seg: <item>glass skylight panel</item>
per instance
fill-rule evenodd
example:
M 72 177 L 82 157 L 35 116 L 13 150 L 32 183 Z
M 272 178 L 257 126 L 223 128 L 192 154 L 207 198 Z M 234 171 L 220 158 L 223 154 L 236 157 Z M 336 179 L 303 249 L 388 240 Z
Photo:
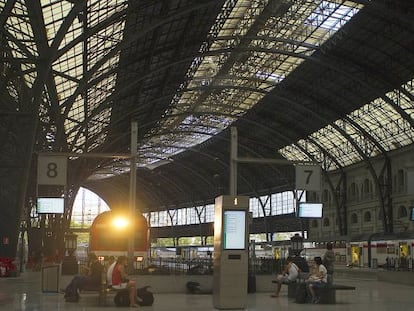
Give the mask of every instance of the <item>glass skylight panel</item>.
M 309 161 L 309 157 L 300 149 L 295 145 L 293 143 L 292 145 L 286 146 L 286 147 L 279 150 L 279 153 L 285 158 L 291 161 L 300 162 L 305 162 Z
M 14 58 L 21 59 L 28 59 L 29 62 L 23 62 L 21 66 L 22 70 L 26 70 L 28 73 L 24 75 L 24 78 L 29 87 L 32 85 L 36 76 L 35 65 L 30 63 L 31 58 L 33 61 L 38 55 L 33 37 L 33 32 L 30 23 L 29 17 L 24 2 L 16 1 L 10 16 L 7 19 L 4 28 L 12 37 L 8 42 L 8 44 L 11 49 L 11 53 Z M 23 43 L 25 47 L 24 49 L 19 47 L 15 42 Z
M 413 143 L 414 141 L 414 131 L 408 121 L 403 118 L 384 98 L 378 98 L 373 101 L 350 113 L 348 117 L 357 124 L 387 151 L 394 150 Z M 362 160 L 361 156 L 358 152 L 346 138 L 342 134 L 338 133 L 334 135 L 335 131 L 331 125 L 330 125 L 310 135 L 311 138 L 315 140 L 344 166 L 349 165 Z M 338 120 L 334 123 L 346 132 L 358 146 L 363 153 L 368 157 L 379 155 L 381 151 L 371 139 L 349 122 L 344 120 Z M 413 106 L 408 96 L 399 90 L 395 90 L 385 94 L 385 97 L 392 101 L 394 104 L 398 105 L 409 113 L 413 111 Z M 298 155 L 297 151 L 293 145 L 280 149 L 279 153 L 289 160 L 297 159 Z M 412 80 L 404 84 L 399 88 L 413 95 Z
M 83 63 L 84 61 L 83 54 L 88 52 L 88 69 L 90 69 L 118 43 L 122 40 L 123 21 L 119 21 L 96 33 L 87 38 L 87 51 L 84 51 L 84 43 L 80 42 L 64 53 L 53 65 L 53 69 L 56 73 L 55 80 L 61 104 L 65 103 L 68 98 L 73 95 L 83 77 L 84 71 Z M 125 9 L 127 3 L 125 1 L 107 0 L 109 1 L 88 1 L 87 18 L 88 27 L 92 27 L 110 17 L 111 14 Z M 88 90 L 87 104 L 90 109 L 94 109 L 102 102 L 113 92 L 115 85 L 115 79 L 113 74 L 102 80 L 96 85 Z M 72 6 L 69 2 L 63 2 L 67 3 L 63 7 L 58 3 L 44 7 L 45 14 L 49 18 L 45 21 L 53 31 L 52 36 L 53 39 L 61 24 Z M 68 114 L 68 119 L 65 123 L 65 129 L 67 133 L 75 129 L 75 125 L 72 121 L 82 122 L 86 119 L 88 112 L 84 110 L 86 100 L 79 96 L 73 102 Z M 60 47 L 62 49 L 82 34 L 83 30 L 82 18 L 75 18 Z M 105 73 L 110 69 L 117 65 L 119 60 L 119 53 L 107 61 L 96 71 L 93 77 L 96 78 Z M 86 140 L 83 133 L 79 136 L 70 134 L 68 137 L 68 144 L 76 143 L 76 148 L 82 149 L 82 145 Z M 91 123 L 88 133 L 92 135 L 99 133 L 102 129 L 102 126 Z M 73 139 L 78 140 L 74 143 Z
M 43 17 L 45 24 L 49 45 L 50 45 L 56 36 L 57 32 L 64 21 L 66 16 L 70 11 L 73 6 L 69 1 L 60 1 L 53 3 L 49 1 L 42 0 L 41 3 L 42 5 Z
M 273 15 L 256 34 L 263 37 L 259 39 L 249 38 L 243 39 L 266 6 L 267 1 L 238 1 L 225 22 L 216 21 L 221 24 L 219 32 L 217 25 L 213 26 L 211 37 L 213 41 L 210 47 L 211 51 L 220 50 L 226 47 L 233 47 L 233 51 L 238 55 L 226 73 L 222 72 L 223 66 L 228 66 L 228 61 L 232 57 L 230 53 L 213 56 L 200 57 L 192 63 L 197 67 L 190 76 L 192 78 L 188 85 L 194 88 L 201 84 L 207 88 L 201 92 L 210 92 L 216 85 L 225 85 L 230 82 L 237 85 L 253 89 L 270 91 L 304 60 L 299 54 L 311 55 L 314 51 L 351 18 L 362 7 L 352 2 L 300 0 L 289 2 L 290 6 L 274 4 L 276 10 Z M 222 123 L 230 124 L 234 121 L 228 114 L 240 116 L 257 103 L 266 94 L 249 91 L 245 88 L 235 88 L 228 92 L 222 91 L 222 100 L 228 108 L 232 105 L 234 109 L 222 109 L 227 114 L 220 117 Z M 213 109 L 214 103 L 212 96 L 207 96 L 204 103 L 199 103 L 200 93 L 193 93 L 190 97 L 185 91 L 180 97 L 176 97 L 171 105 L 176 108 L 171 111 L 185 112 L 188 108 L 198 110 L 198 105 L 202 110 Z M 171 126 L 178 126 L 177 122 L 184 122 L 178 118 L 172 123 L 166 117 L 159 131 L 160 135 Z M 254 51 L 255 46 L 269 51 L 273 48 L 287 53 L 273 53 Z M 226 79 L 221 81 L 215 77 L 219 73 L 235 77 L 232 81 Z M 248 46 L 240 47 L 247 50 L 237 50 L 240 42 L 247 42 Z M 167 111 L 166 116 L 173 118 L 172 114 Z M 300 57 L 293 57 L 289 53 L 295 53 Z M 188 140 L 180 144 L 191 142 Z M 248 51 L 249 46 L 253 51 Z M 278 41 L 271 38 L 281 39 Z
M 77 101 L 76 99 L 73 104 L 72 108 L 68 113 L 68 118 L 73 119 L 71 120 L 76 120 L 80 123 L 84 121 L 85 117 L 84 104 L 81 98 L 79 96 Z M 68 130 L 74 126 L 74 123 L 73 125 L 71 121 L 70 123 L 68 123 L 66 128 Z

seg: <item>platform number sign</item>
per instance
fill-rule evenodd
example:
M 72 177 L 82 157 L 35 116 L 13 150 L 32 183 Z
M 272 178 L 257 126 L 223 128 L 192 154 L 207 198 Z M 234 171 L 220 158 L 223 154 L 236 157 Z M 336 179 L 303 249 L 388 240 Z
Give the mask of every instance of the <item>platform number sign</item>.
M 321 191 L 321 167 L 317 165 L 296 165 L 296 190 L 317 191 Z
M 66 185 L 67 173 L 67 158 L 63 156 L 38 156 L 38 169 L 37 173 L 38 179 L 38 185 Z

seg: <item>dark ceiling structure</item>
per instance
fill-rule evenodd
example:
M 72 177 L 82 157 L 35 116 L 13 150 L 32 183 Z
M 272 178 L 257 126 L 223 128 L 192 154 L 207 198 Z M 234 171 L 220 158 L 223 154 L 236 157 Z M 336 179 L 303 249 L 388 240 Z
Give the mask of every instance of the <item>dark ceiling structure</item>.
M 244 164 L 239 166 L 238 194 L 254 196 L 294 189 L 294 163 L 318 162 L 326 173 L 375 157 L 385 157 L 387 152 L 413 144 L 414 12 L 412 1 L 362 0 L 138 0 L 66 1 L 60 0 L 0 0 L 0 99 L 1 179 L 4 186 L 0 192 L 3 213 L 15 221 L 5 224 L 6 232 L 14 232 L 19 224 L 21 206 L 26 206 L 35 192 L 37 154 L 65 154 L 69 160 L 69 194 L 73 195 L 81 185 L 103 197 L 113 208 L 128 202 L 130 160 L 121 155 L 130 154 L 131 122 L 138 122 L 136 175 L 138 208 L 142 211 L 152 211 L 210 203 L 219 195 L 229 193 L 230 126 L 238 128 L 238 155 L 250 158 L 285 159 L 287 164 Z

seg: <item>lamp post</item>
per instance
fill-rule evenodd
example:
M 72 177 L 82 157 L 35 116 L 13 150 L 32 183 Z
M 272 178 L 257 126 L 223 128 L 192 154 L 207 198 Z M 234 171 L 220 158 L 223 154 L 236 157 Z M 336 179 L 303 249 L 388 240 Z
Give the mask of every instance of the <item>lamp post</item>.
M 76 235 L 72 233 L 69 233 L 65 235 L 65 249 L 67 250 L 69 257 L 73 256 L 73 254 L 77 247 L 77 235 Z
M 295 256 L 299 256 L 301 252 L 303 249 L 303 237 L 298 234 L 296 234 L 292 237 L 291 238 L 291 247 L 292 251 Z

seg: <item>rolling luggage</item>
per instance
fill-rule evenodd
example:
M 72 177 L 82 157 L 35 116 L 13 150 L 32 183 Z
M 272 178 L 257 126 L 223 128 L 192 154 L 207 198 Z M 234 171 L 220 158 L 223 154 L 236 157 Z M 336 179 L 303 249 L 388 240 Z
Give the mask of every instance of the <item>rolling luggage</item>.
M 307 301 L 307 292 L 306 283 L 299 283 L 297 287 L 295 301 L 297 303 L 306 303 Z

